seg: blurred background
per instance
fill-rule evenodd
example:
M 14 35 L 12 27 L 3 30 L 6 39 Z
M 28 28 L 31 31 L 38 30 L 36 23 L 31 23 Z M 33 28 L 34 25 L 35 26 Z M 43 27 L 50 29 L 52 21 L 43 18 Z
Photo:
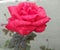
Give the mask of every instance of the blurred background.
M 55 50 L 60 50 L 60 0 L 29 0 L 35 2 L 39 5 L 44 7 L 48 16 L 51 17 L 51 21 L 47 24 L 47 26 L 46 30 L 42 33 L 38 34 L 40 33 L 35 33 L 37 34 L 37 38 L 36 36 L 34 41 L 31 41 L 30 46 L 31 44 L 31 50 L 41 50 L 40 47 L 40 46 L 44 45 L 49 47 L 50 48 L 54 49 Z M 16 3 L 16 0 L 0 0 L 0 24 L 6 23 L 7 18 L 11 17 L 10 16 L 10 15 L 7 8 L 9 5 L 16 5 L 18 2 L 25 1 L 27 0 L 18 0 Z M 3 48 L 1 50 L 3 49 L 4 43 L 6 40 L 12 38 L 7 35 L 4 35 L 3 30 L 2 32 L 2 28 L 0 25 L 0 48 Z M 6 17 L 3 15 L 6 14 Z

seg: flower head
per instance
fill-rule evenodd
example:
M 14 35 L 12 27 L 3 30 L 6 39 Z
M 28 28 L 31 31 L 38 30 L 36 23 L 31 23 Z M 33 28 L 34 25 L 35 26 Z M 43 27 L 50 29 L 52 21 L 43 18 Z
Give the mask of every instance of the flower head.
M 36 3 L 30 2 L 22 2 L 17 5 L 15 6 L 9 6 L 8 8 L 11 15 L 11 16 L 8 20 L 8 22 L 6 26 L 7 29 L 13 31 L 17 32 L 22 35 L 27 35 L 31 33 L 32 31 L 39 32 L 43 32 L 44 31 L 46 27 L 46 23 L 49 22 L 50 18 L 47 16 L 45 11 L 43 7 L 36 5 Z

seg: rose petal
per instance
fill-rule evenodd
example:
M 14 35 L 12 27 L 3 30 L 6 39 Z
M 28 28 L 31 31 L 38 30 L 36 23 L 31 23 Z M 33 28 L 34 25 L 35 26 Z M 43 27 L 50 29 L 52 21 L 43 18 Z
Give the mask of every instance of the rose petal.
M 23 35 L 27 35 L 31 33 L 36 27 L 32 26 L 24 26 L 20 27 L 16 27 L 18 28 L 16 29 L 19 34 Z
M 46 17 L 47 16 L 44 8 L 40 6 L 38 10 L 38 14 L 42 17 Z
M 16 6 L 9 6 L 8 9 L 11 15 L 13 15 L 14 13 L 14 16 L 16 12 L 17 14 Z
M 10 21 L 8 25 L 14 25 L 15 27 L 20 26 L 31 25 L 31 22 L 28 21 L 18 20 L 17 19 L 13 21 Z
M 15 31 L 15 27 L 12 23 L 9 23 L 5 26 L 8 30 Z
M 38 26 L 35 30 L 35 32 L 43 32 L 45 30 L 46 26 L 45 23 L 44 25 Z
M 37 26 L 42 25 L 48 22 L 49 22 L 50 18 L 46 17 L 47 18 L 44 18 L 35 22 L 32 23 L 33 26 Z
M 21 25 L 19 26 L 27 25 L 31 25 L 31 22 L 27 21 L 20 20 L 16 20 L 13 22 L 17 24 L 15 25 Z
M 29 21 L 31 21 L 35 19 L 36 17 L 36 15 L 25 15 L 27 16 L 22 16 L 21 15 L 22 19 Z
M 16 6 L 9 6 L 8 9 L 12 17 L 14 16 L 16 18 L 21 19 L 20 15 L 19 14 L 16 9 Z

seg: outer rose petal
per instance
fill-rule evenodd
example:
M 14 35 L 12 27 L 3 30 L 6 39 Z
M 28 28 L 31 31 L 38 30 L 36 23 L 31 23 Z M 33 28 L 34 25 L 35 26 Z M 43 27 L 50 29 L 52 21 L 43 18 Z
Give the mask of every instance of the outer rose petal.
M 46 17 L 47 16 L 45 11 L 43 7 L 39 7 L 38 12 L 38 14 L 42 17 Z
M 14 19 L 16 20 L 10 21 L 14 23 L 13 24 L 15 23 L 17 25 L 31 25 L 31 22 L 22 20 Z
M 6 28 L 13 31 L 14 30 L 19 26 L 22 26 L 31 25 L 31 22 L 21 20 L 17 20 L 17 19 L 13 21 L 11 21 L 7 24 Z
M 16 25 L 19 26 L 31 25 L 31 22 L 27 21 L 19 20 L 15 19 L 17 20 L 13 21 L 13 23 L 16 27 Z
M 16 12 L 17 14 L 16 6 L 9 6 L 8 9 L 11 15 L 15 15 Z
M 14 16 L 9 18 L 8 17 L 8 22 L 11 22 L 15 20 L 17 18 Z
M 16 28 L 15 27 L 12 23 L 9 23 L 5 26 L 8 30 L 15 31 Z
M 8 9 L 12 17 L 14 16 L 16 18 L 21 19 L 21 18 L 17 11 L 16 6 L 9 6 Z
M 35 32 L 43 32 L 45 30 L 46 26 L 45 23 L 44 25 L 38 26 L 35 30 Z
M 33 26 L 39 26 L 44 24 L 48 22 L 49 22 L 50 18 L 48 17 L 46 17 L 42 19 L 32 23 Z
M 21 27 L 17 27 L 16 29 L 19 34 L 23 35 L 27 35 L 31 33 L 36 27 L 32 26 L 23 26 Z

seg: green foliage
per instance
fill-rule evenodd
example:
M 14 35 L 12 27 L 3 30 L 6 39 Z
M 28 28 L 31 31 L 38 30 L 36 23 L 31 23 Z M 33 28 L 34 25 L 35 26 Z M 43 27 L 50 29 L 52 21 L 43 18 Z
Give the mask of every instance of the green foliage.
M 9 41 L 8 39 L 5 43 L 4 47 L 8 47 L 9 43 Z
M 9 32 L 9 36 L 13 36 L 11 35 L 15 32 L 10 31 L 6 29 L 2 29 L 2 30 L 6 36 Z
M 14 50 L 30 50 L 30 46 L 28 45 L 32 39 L 33 41 L 36 36 L 36 34 L 32 33 L 28 35 L 24 36 L 21 36 L 21 35 L 17 33 L 13 35 L 11 40 L 9 41 L 8 39 L 6 42 L 5 47 L 12 48 L 10 49 L 14 48 Z
M 9 31 L 5 29 L 2 29 L 2 30 L 5 34 L 6 35 L 7 35 Z
M 27 43 L 30 43 L 31 40 L 35 40 L 34 39 L 37 35 L 34 33 L 32 33 L 26 37 L 28 37 L 26 40 Z
M 26 48 L 26 50 L 30 50 L 30 46 L 28 45 Z
M 45 50 L 47 48 L 44 46 L 40 46 L 40 49 Z
M 43 50 L 53 50 L 55 49 L 47 48 L 43 45 L 44 46 L 40 46 L 40 49 Z

